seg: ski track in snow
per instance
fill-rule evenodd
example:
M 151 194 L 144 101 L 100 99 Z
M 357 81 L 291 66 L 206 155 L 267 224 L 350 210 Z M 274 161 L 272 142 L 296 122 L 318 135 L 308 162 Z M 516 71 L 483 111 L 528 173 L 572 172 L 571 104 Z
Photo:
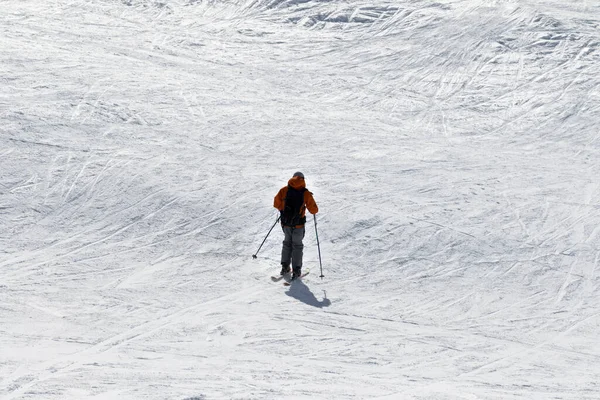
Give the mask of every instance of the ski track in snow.
M 600 173 L 600 7 L 591 1 L 365 1 L 244 0 L 220 1 L 130 0 L 1 1 L 0 40 L 0 399 L 411 399 L 599 399 L 600 387 L 599 307 Z M 276 219 L 272 197 L 296 169 L 303 171 L 320 207 L 318 226 L 325 279 L 321 280 L 313 220 L 309 217 L 305 242 L 305 262 L 312 274 L 287 288 L 268 279 L 277 271 L 282 234 L 275 228 L 255 261 L 251 257 Z

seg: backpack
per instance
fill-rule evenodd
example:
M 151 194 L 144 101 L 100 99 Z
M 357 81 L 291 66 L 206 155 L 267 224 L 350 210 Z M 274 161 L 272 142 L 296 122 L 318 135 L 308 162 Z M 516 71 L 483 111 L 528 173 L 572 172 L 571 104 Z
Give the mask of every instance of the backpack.
M 281 211 L 281 221 L 284 226 L 289 226 L 304 225 L 306 222 L 306 217 L 302 217 L 305 208 L 304 197 L 305 188 L 297 190 L 289 186 L 286 194 L 283 211 Z

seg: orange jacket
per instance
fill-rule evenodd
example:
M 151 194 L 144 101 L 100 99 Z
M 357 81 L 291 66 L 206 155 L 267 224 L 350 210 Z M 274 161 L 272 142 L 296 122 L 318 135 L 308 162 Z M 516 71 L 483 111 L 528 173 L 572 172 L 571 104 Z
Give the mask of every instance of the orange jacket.
M 286 187 L 281 188 L 277 194 L 274 199 L 274 207 L 280 211 L 283 211 L 285 205 L 285 201 L 288 189 L 288 186 L 284 186 Z M 307 190 L 304 193 L 304 202 L 308 211 L 312 214 L 316 214 L 318 211 L 318 207 L 315 201 L 311 192 Z M 299 190 L 305 188 L 305 182 L 303 178 L 297 177 L 293 177 L 288 181 L 288 185 L 295 189 Z M 305 215 L 305 209 L 303 206 L 301 216 L 304 217 Z M 301 227 L 304 225 L 299 225 L 295 227 Z

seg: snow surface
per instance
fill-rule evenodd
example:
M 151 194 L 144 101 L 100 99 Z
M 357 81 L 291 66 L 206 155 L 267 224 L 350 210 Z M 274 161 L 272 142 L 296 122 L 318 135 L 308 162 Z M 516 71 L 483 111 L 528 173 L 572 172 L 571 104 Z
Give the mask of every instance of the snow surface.
M 331 0 L 1 0 L 0 7 L 0 399 L 436 399 L 600 399 L 600 3 L 596 0 Z M 308 218 L 304 265 L 312 270 L 305 280 L 288 288 L 268 278 L 277 273 L 282 233 L 275 228 L 255 261 L 251 258 L 276 219 L 272 198 L 296 170 L 302 170 L 320 208 L 317 221 L 325 279 L 321 280 L 313 218 Z

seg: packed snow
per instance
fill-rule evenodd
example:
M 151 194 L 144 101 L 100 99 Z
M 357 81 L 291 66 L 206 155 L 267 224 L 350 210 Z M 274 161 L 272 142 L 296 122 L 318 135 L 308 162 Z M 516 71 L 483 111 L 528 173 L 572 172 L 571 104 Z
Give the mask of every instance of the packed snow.
M 0 5 L 0 399 L 178 399 L 352 399 L 491 400 L 600 399 L 600 3 L 595 0 L 231 0 L 1 0 Z M 321 211 L 306 223 L 304 266 L 310 275 L 288 287 L 269 278 L 279 273 L 282 232 L 276 225 L 254 260 L 253 256 L 278 217 L 272 199 L 295 171 L 302 171 Z

